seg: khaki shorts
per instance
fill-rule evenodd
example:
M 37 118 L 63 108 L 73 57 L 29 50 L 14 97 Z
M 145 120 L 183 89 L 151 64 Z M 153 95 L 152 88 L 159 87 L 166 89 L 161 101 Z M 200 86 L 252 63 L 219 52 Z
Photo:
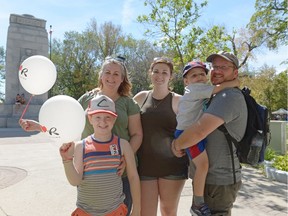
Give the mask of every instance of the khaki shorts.
M 123 202 L 117 209 L 105 215 L 106 216 L 126 216 L 126 215 L 128 211 L 126 206 Z M 77 209 L 70 215 L 73 216 L 92 216 L 92 215 L 79 208 L 75 208 Z
M 232 208 L 237 196 L 237 194 L 241 187 L 242 183 L 241 181 L 240 181 L 235 184 L 229 185 L 214 185 L 206 184 L 205 187 L 204 197 L 205 201 L 209 207 L 213 216 L 231 216 L 231 212 Z

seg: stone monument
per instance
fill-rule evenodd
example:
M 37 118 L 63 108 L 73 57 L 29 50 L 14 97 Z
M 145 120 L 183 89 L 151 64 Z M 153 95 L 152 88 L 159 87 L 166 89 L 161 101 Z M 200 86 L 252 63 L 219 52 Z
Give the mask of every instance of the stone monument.
M 8 30 L 6 49 L 6 57 L 5 78 L 6 76 L 5 85 L 5 103 L 0 105 L 0 128 L 11 127 L 19 127 L 18 122 L 21 115 L 27 103 L 31 96 L 31 94 L 25 91 L 21 85 L 18 75 L 19 65 L 27 58 L 34 55 L 40 55 L 48 57 L 48 34 L 46 28 L 46 20 L 35 18 L 34 16 L 26 14 L 20 15 L 10 14 L 10 24 Z M 24 118 L 29 118 L 37 120 L 41 106 L 48 98 L 48 93 L 33 96 Z M 21 95 L 25 99 L 22 104 L 16 102 L 16 95 Z

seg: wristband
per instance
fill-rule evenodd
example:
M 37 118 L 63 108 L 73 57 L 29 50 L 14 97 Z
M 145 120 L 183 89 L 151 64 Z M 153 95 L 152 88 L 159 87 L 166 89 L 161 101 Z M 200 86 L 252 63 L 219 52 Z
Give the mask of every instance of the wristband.
M 63 164 L 69 163 L 73 161 L 74 160 L 62 160 Z
M 48 129 L 44 126 L 40 125 L 41 131 L 42 132 L 46 132 L 47 130 Z
M 73 157 L 70 158 L 64 159 L 62 159 L 63 164 L 64 163 L 68 163 L 73 161 Z

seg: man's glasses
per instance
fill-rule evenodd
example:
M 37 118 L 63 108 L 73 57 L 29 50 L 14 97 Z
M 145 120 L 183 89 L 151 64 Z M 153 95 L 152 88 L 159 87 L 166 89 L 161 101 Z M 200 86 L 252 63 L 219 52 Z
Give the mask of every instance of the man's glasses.
M 219 70 L 217 71 L 221 70 L 219 71 L 226 71 L 230 69 L 228 68 L 233 68 L 233 69 L 236 67 L 232 66 L 220 66 L 212 65 L 212 70 Z

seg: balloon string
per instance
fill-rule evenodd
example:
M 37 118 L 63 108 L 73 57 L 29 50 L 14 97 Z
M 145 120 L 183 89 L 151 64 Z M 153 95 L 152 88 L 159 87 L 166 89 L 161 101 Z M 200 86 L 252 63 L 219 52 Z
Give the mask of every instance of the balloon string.
M 20 118 L 20 120 L 21 120 L 26 112 L 28 107 L 30 103 L 32 98 L 34 95 L 31 95 L 29 100 L 27 104 L 26 105 L 25 109 L 24 109 Z

